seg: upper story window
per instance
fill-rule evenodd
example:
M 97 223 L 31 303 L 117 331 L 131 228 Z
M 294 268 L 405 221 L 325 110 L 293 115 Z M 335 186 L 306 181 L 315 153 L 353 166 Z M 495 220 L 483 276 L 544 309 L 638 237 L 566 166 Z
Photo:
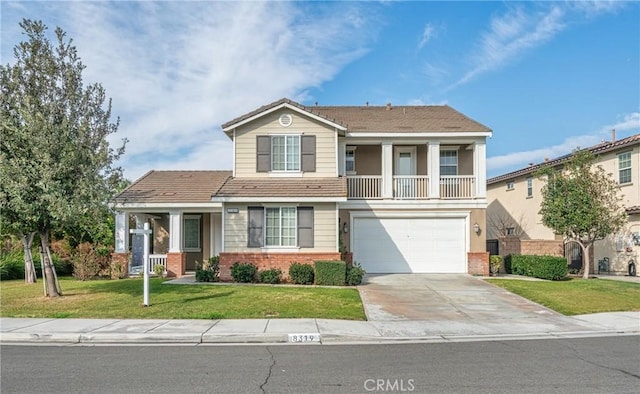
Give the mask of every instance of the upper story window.
M 527 188 L 527 197 L 532 197 L 533 195 L 533 179 L 532 177 L 528 177 L 526 178 Z
M 300 171 L 300 136 L 296 135 L 283 135 L 281 136 L 271 136 L 271 143 L 272 153 L 271 158 L 271 171 Z
M 256 172 L 273 172 L 278 173 L 289 172 L 293 173 L 310 172 L 316 172 L 316 140 L 315 135 L 259 135 L 256 141 Z
M 507 190 L 514 190 L 514 181 L 508 181 L 506 185 L 507 186 Z
M 458 162 L 457 151 L 453 150 L 440 150 L 440 175 L 445 176 L 450 176 L 458 174 Z
M 185 215 L 183 218 L 183 243 L 184 251 L 194 251 L 198 252 L 201 251 L 200 221 L 201 219 L 199 215 Z
M 355 173 L 355 147 L 347 147 L 345 153 L 345 169 L 348 174 L 350 173 L 353 174 Z
M 632 181 L 631 162 L 631 152 L 619 153 L 618 158 L 619 184 L 629 183 Z

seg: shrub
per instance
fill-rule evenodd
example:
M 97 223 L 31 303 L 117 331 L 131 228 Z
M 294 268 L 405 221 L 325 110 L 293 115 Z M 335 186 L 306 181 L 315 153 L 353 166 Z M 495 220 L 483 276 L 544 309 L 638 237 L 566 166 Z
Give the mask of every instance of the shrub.
M 73 252 L 71 258 L 73 265 L 73 276 L 81 280 L 86 280 L 97 276 L 102 271 L 110 269 L 109 264 L 110 260 L 107 252 L 102 249 L 100 245 L 95 245 L 87 242 L 85 243 L 79 244 Z
M 257 267 L 250 263 L 241 263 L 237 262 L 232 265 L 231 270 L 231 276 L 234 282 L 245 283 L 250 283 L 255 281 L 257 271 Z
M 513 274 L 511 266 L 512 260 L 512 255 L 510 254 L 504 257 L 504 264 L 505 272 L 508 274 Z
M 534 277 L 543 279 L 554 280 L 558 280 L 567 276 L 568 269 L 565 257 L 529 255 L 515 255 L 511 257 L 511 269 L 514 274 Z
M 272 284 L 277 284 L 281 282 L 282 272 L 282 270 L 275 268 L 271 269 L 264 270 L 259 272 L 259 280 L 261 283 Z
M 318 285 L 327 285 L 340 286 L 345 284 L 346 276 L 346 263 L 343 261 L 314 261 L 315 275 L 315 283 Z
M 111 268 L 111 274 L 110 272 L 111 279 L 121 279 L 126 278 L 128 274 L 127 269 L 127 265 L 121 262 L 117 261 L 112 261 Z
M 308 264 L 294 263 L 290 264 L 289 271 L 289 277 L 292 283 L 297 284 L 309 285 L 314 283 L 314 270 L 312 266 Z
M 22 251 L 18 250 L 15 250 L 7 253 L 3 253 L 0 257 L 0 280 L 24 279 L 24 272 L 24 255 Z
M 160 264 L 156 264 L 153 268 L 154 273 L 155 275 L 160 277 L 164 276 L 165 269 L 164 265 Z
M 498 255 L 494 255 L 490 256 L 490 269 L 492 274 L 498 274 L 502 265 L 502 257 Z
M 205 261 L 201 264 L 196 261 L 196 273 L 195 275 L 196 281 L 203 282 L 219 282 L 219 256 L 214 256 Z
M 363 279 L 366 271 L 356 262 L 351 265 L 347 265 L 346 270 L 346 284 L 353 286 L 360 285 Z

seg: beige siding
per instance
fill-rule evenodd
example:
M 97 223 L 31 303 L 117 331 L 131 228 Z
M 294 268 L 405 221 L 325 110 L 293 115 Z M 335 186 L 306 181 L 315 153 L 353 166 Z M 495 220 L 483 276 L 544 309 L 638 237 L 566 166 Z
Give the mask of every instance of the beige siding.
M 316 172 L 304 172 L 302 177 L 333 177 L 337 176 L 336 159 L 337 149 L 335 136 L 336 132 L 324 124 L 289 110 L 281 110 L 267 115 L 241 127 L 236 130 L 235 153 L 235 177 L 269 177 L 269 173 L 256 173 L 256 136 L 261 135 L 316 135 Z M 284 127 L 279 124 L 278 119 L 284 112 L 292 115 L 293 121 L 290 126 Z
M 224 208 L 225 212 L 224 217 L 224 252 L 261 252 L 262 248 L 247 248 L 247 237 L 248 233 L 247 224 L 248 217 L 247 206 L 258 206 L 262 205 L 258 203 L 252 204 L 235 204 L 227 203 Z M 338 251 L 338 247 L 336 237 L 337 226 L 336 219 L 336 203 L 302 203 L 298 206 L 314 206 L 314 248 L 301 248 L 300 252 L 334 252 Z M 239 212 L 235 214 L 226 213 L 228 208 L 238 208 Z M 281 206 L 288 206 L 284 202 Z
M 533 239 L 554 240 L 556 237 L 553 231 L 543 225 L 541 217 L 538 213 L 542 202 L 541 190 L 545 182 L 537 177 L 532 177 L 533 183 L 533 192 L 532 197 L 527 197 L 527 176 L 522 176 L 514 179 L 514 190 L 507 190 L 507 181 L 492 184 L 487 186 L 487 198 L 488 202 L 487 213 L 487 239 L 494 239 L 499 236 L 496 226 L 501 223 L 508 223 L 514 227 L 522 226 L 523 232 L 520 239 Z

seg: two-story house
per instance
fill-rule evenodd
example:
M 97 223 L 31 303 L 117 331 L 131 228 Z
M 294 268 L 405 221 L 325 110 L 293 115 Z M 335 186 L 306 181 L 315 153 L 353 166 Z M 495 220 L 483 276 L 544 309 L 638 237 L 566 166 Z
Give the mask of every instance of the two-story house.
M 564 156 L 528 166 L 524 168 L 488 179 L 487 184 L 487 196 L 489 204 L 487 210 L 487 237 L 490 241 L 495 240 L 496 252 L 502 255 L 513 253 L 524 254 L 566 254 L 571 268 L 579 269 L 582 265 L 582 252 L 575 242 L 564 245 L 561 236 L 554 234 L 553 230 L 543 225 L 539 212 L 542 201 L 541 191 L 546 181 L 534 174 L 545 165 L 560 168 L 571 155 Z M 599 165 L 616 180 L 619 186 L 623 204 L 628 215 L 628 223 L 624 230 L 617 234 L 612 234 L 605 239 L 595 242 L 594 247 L 591 272 L 627 273 L 629 260 L 634 258 L 637 263 L 640 253 L 640 134 L 617 140 L 613 132 L 611 141 L 606 141 L 585 149 L 591 151 L 596 157 L 594 165 Z
M 150 220 L 154 228 L 153 258 L 166 265 L 170 275 L 179 276 L 194 268 L 197 261 L 219 254 L 222 278 L 229 278 L 229 267 L 236 262 L 252 262 L 262 269 L 276 267 L 286 272 L 292 262 L 312 263 L 317 260 L 338 260 L 348 255 L 370 273 L 458 273 L 487 274 L 489 255 L 485 252 L 486 168 L 486 138 L 491 136 L 491 129 L 446 106 L 304 106 L 288 99 L 282 99 L 222 124 L 222 130 L 233 142 L 233 171 L 152 171 L 141 178 L 115 198 L 116 220 L 116 258 L 129 259 L 128 230 L 130 217 L 136 217 L 138 226 Z M 131 248 L 134 258 L 138 248 Z

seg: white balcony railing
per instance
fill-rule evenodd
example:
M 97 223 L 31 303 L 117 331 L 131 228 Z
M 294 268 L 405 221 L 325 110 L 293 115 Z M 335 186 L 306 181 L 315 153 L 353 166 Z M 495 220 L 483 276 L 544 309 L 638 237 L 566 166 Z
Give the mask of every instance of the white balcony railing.
M 428 198 L 428 190 L 429 180 L 428 176 L 417 175 L 405 176 L 395 175 L 393 178 L 393 182 L 394 198 L 399 199 L 424 199 Z
M 155 273 L 154 268 L 156 265 L 160 265 L 164 267 L 164 273 L 168 272 L 167 271 L 167 254 L 149 254 L 149 273 L 151 274 Z M 131 266 L 129 272 L 131 274 L 141 274 L 143 270 L 143 265 L 138 265 L 136 266 Z
M 349 176 L 347 179 L 348 193 L 348 197 L 354 199 L 380 199 L 382 196 L 382 176 Z
M 440 198 L 445 199 L 468 198 L 474 197 L 474 188 L 475 176 L 440 176 Z

